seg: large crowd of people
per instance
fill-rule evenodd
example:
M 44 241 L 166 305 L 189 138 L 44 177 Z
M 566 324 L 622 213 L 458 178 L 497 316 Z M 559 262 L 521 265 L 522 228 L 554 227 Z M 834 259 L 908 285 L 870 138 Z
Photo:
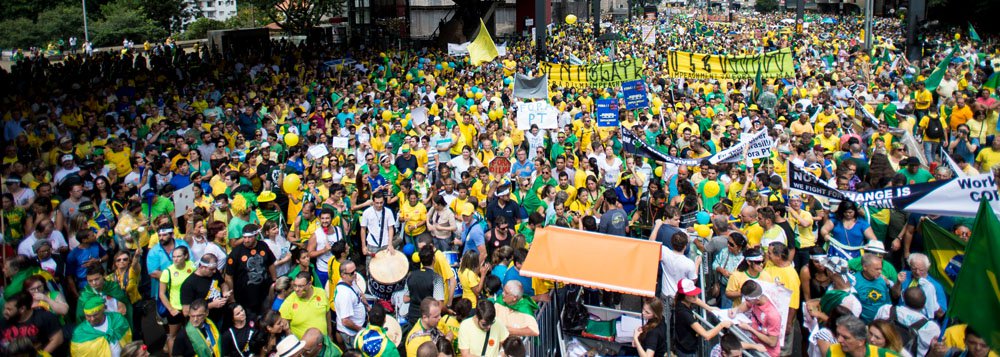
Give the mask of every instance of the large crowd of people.
M 596 124 L 595 99 L 622 97 L 620 88 L 550 88 L 550 102 L 559 112 L 555 129 L 517 128 L 514 74 L 538 75 L 538 60 L 529 41 L 510 42 L 506 55 L 477 67 L 440 49 L 342 49 L 314 43 L 260 42 L 235 53 L 185 51 L 167 43 L 136 52 L 70 55 L 60 61 L 28 56 L 0 74 L 4 148 L 2 170 L 3 318 L 0 322 L 0 350 L 11 356 L 303 356 L 525 356 L 527 338 L 539 331 L 507 323 L 516 312 L 532 316 L 567 285 L 520 274 L 537 230 L 557 226 L 663 242 L 658 297 L 642 300 L 643 324 L 621 353 L 645 356 L 739 355 L 753 349 L 771 356 L 994 356 L 982 333 L 945 316 L 950 296 L 931 275 L 920 224 L 931 221 L 967 240 L 972 226 L 967 219 L 889 210 L 878 228 L 871 211 L 850 201 L 836 202 L 788 190 L 788 164 L 799 165 L 840 189 L 856 191 L 949 179 L 959 174 L 943 162 L 947 154 L 965 174 L 1000 172 L 1000 140 L 996 140 L 1000 99 L 987 82 L 998 62 L 995 44 L 970 41 L 943 30 L 925 34 L 922 61 L 906 61 L 903 22 L 898 18 L 875 18 L 873 52 L 864 51 L 860 16 L 813 15 L 802 31 L 783 24 L 781 15 L 742 14 L 730 22 L 700 21 L 696 10 L 682 8 L 653 20 L 637 18 L 609 24 L 623 38 L 614 45 L 594 40 L 590 23 L 556 24 L 548 37 L 548 62 L 605 62 L 626 57 L 642 60 L 651 108 L 621 112 L 621 129 Z M 665 50 L 741 55 L 785 48 L 794 51 L 795 77 L 762 81 L 670 78 L 665 67 Z M 771 157 L 744 162 L 688 166 L 659 162 L 623 149 L 621 130 L 628 130 L 663 155 L 702 160 L 737 143 L 741 134 L 768 131 L 775 142 Z M 757 281 L 776 282 L 792 291 L 789 311 L 781 314 Z M 750 315 L 748 324 L 726 320 L 711 326 L 694 317 L 702 309 Z M 953 45 L 959 53 L 933 92 L 924 86 L 927 78 Z M 605 291 L 598 303 L 621 308 L 620 294 Z M 499 156 L 510 160 L 509 174 L 490 167 Z M 653 26 L 658 37 L 651 43 L 642 41 L 642 27 Z M 692 227 L 701 220 L 712 222 L 706 235 Z M 879 120 L 867 120 L 856 102 Z

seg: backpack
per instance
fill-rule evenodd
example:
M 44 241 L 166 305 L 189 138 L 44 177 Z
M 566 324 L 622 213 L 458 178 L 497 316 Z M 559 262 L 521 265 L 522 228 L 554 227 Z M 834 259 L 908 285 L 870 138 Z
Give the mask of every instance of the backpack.
M 568 299 L 561 315 L 561 324 L 564 331 L 568 333 L 577 334 L 584 332 L 589 322 L 589 313 L 586 307 L 580 302 L 574 299 Z
M 940 117 L 936 116 L 937 115 L 932 116 L 928 115 L 928 123 L 925 132 L 926 136 L 931 139 L 942 139 L 944 136 L 944 129 L 941 123 Z
M 919 347 L 919 330 L 930 321 L 924 317 L 908 326 L 900 323 L 897 312 L 897 307 L 893 305 L 890 309 L 890 313 L 889 320 L 895 329 L 896 333 L 899 335 L 902 342 L 902 348 L 910 353 L 911 356 L 917 356 L 917 351 Z

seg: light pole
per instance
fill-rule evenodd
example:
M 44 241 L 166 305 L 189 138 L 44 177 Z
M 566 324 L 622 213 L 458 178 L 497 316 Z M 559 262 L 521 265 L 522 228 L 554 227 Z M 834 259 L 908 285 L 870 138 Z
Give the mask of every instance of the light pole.
M 874 4 L 874 0 L 865 0 L 865 5 L 864 32 L 865 30 L 864 44 L 865 50 L 869 52 L 869 54 L 872 49 L 872 19 Z
M 85 34 L 85 43 L 89 43 L 89 35 L 87 21 L 86 4 L 86 0 L 82 0 L 83 25 Z

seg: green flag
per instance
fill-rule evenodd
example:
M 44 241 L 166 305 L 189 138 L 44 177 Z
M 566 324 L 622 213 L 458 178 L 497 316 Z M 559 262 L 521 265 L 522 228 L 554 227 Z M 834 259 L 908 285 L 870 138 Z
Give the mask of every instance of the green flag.
M 935 69 L 925 80 L 926 89 L 930 91 L 934 91 L 939 85 L 950 63 L 958 50 L 958 46 L 956 45 L 943 60 L 939 63 Z
M 1000 286 L 1000 236 L 995 232 L 1000 232 L 1000 223 L 987 200 L 982 200 L 972 229 L 973 233 L 968 242 L 965 257 L 955 283 L 948 313 L 951 317 L 960 319 L 976 330 L 983 337 L 993 350 L 1000 350 L 1000 318 Z
M 931 265 L 929 268 L 929 274 L 933 277 L 944 287 L 947 294 L 950 294 L 954 285 L 954 281 L 962 265 L 962 259 L 965 253 L 966 243 L 962 241 L 952 233 L 946 230 L 930 220 L 925 220 L 920 225 L 922 235 L 929 254 Z
M 998 72 L 994 72 L 994 73 L 990 75 L 983 85 L 984 88 L 990 89 L 990 91 L 991 91 L 995 90 L 999 85 L 1000 87 L 1000 76 Z
M 982 41 L 978 34 L 971 23 L 969 23 L 968 27 L 969 33 L 969 37 L 972 41 L 977 42 L 982 42 Z

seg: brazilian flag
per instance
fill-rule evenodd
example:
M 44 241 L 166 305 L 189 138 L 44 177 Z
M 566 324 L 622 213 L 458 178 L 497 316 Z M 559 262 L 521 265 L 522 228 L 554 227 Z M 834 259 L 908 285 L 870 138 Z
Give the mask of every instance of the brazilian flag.
M 947 315 L 965 322 L 982 336 L 994 351 L 1000 350 L 1000 318 L 1000 286 L 1000 233 L 1000 222 L 987 200 L 982 200 L 974 224 L 962 268 L 955 281 L 950 307 Z
M 939 282 L 945 289 L 946 294 L 950 294 L 952 290 L 965 256 L 966 244 L 955 235 L 930 220 L 926 220 L 920 224 L 921 232 L 925 242 L 931 263 L 929 270 L 929 274 Z
M 125 317 L 117 312 L 105 311 L 104 299 L 96 296 L 79 301 L 86 314 L 91 315 L 104 314 L 105 331 L 101 331 L 92 326 L 90 322 L 84 321 L 75 327 L 71 340 L 71 355 L 86 357 L 103 357 L 111 355 L 111 346 L 115 344 L 122 347 L 131 342 L 132 338 L 131 329 Z

